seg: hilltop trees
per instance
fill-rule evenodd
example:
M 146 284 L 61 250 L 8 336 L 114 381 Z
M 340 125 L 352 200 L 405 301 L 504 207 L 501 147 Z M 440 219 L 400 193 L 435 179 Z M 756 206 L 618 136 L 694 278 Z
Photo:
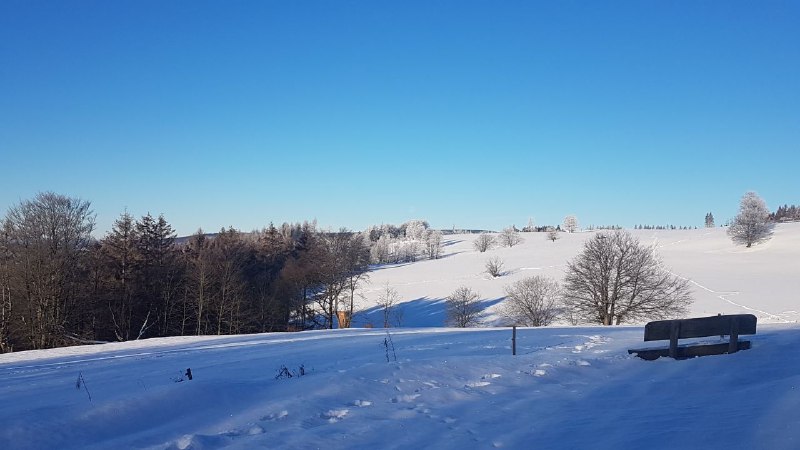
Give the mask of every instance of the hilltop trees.
M 578 228 L 578 221 L 575 215 L 570 215 L 565 217 L 563 224 L 563 229 L 568 232 L 573 234 Z
M 624 231 L 596 234 L 584 244 L 583 251 L 568 264 L 565 278 L 564 293 L 565 304 L 576 317 L 585 321 L 607 325 L 646 319 L 658 319 L 683 315 L 691 302 L 689 282 L 671 274 L 663 268 L 654 248 L 645 247 L 629 233 Z
M 427 257 L 431 259 L 437 259 L 441 256 L 442 244 L 442 232 L 435 230 L 431 230 L 427 222 L 423 220 L 411 220 L 399 226 L 389 225 L 374 226 L 367 229 L 365 233 L 368 239 L 370 262 L 376 264 L 411 262 L 417 261 L 421 257 Z
M 715 225 L 713 214 L 710 212 L 706 214 L 705 219 L 705 227 L 708 228 L 713 228 Z
M 728 234 L 736 244 L 744 244 L 749 248 L 755 243 L 763 242 L 770 239 L 772 235 L 774 226 L 769 220 L 770 213 L 764 201 L 754 192 L 747 192 L 742 198 L 740 202 L 739 212 L 728 229 Z
M 440 258 L 442 249 L 442 240 L 443 236 L 441 232 L 437 230 L 427 230 L 425 236 L 425 248 L 427 255 L 430 259 L 436 259 Z
M 800 208 L 796 205 L 790 205 L 784 204 L 783 206 L 779 206 L 776 212 L 770 214 L 769 219 L 771 222 L 777 222 L 800 221 Z

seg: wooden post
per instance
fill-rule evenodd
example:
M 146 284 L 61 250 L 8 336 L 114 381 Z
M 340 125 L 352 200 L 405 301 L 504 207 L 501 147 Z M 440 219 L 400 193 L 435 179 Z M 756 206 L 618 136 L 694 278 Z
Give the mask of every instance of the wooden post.
M 670 333 L 670 337 L 669 356 L 674 359 L 677 359 L 678 347 L 678 340 L 680 333 L 680 321 L 674 320 L 671 324 Z
M 516 356 L 516 331 L 517 327 L 515 326 L 513 326 L 512 331 L 512 355 Z
M 731 328 L 730 335 L 729 348 L 728 353 L 734 353 L 738 351 L 738 343 L 739 325 L 738 318 L 734 317 L 731 320 Z

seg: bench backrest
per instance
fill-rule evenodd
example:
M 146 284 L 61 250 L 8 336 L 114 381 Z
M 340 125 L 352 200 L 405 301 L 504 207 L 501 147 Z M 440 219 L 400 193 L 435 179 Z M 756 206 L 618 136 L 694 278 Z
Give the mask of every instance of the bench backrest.
M 757 318 L 751 314 L 739 314 L 737 315 L 725 315 L 688 319 L 655 321 L 646 323 L 644 341 L 669 340 L 671 336 L 671 330 L 675 322 L 679 322 L 678 339 L 687 338 L 705 337 L 719 335 L 730 335 L 736 326 L 738 335 L 749 335 L 756 334 L 756 328 Z

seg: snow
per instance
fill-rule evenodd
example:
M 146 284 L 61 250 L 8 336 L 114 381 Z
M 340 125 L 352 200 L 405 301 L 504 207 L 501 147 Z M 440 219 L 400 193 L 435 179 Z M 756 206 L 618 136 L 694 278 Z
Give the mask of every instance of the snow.
M 655 246 L 666 267 L 675 274 L 691 281 L 695 301 L 691 309 L 691 316 L 744 313 L 756 314 L 760 323 L 777 323 L 796 322 L 800 317 L 796 293 L 800 291 L 800 223 L 777 224 L 772 240 L 748 249 L 731 241 L 724 227 L 690 230 L 628 230 L 644 244 Z M 545 239 L 545 233 L 520 233 L 526 239 L 522 244 L 509 248 L 495 248 L 483 253 L 476 252 L 472 244 L 477 234 L 453 235 L 445 236 L 443 258 L 393 266 L 379 266 L 372 273 L 360 305 L 362 312 L 354 317 L 354 326 L 383 325 L 382 312 L 377 305 L 377 298 L 387 284 L 398 292 L 402 326 L 443 326 L 445 319 L 444 300 L 459 286 L 465 285 L 480 293 L 487 311 L 487 324 L 500 325 L 494 312 L 504 297 L 504 287 L 527 276 L 544 275 L 559 281 L 563 279 L 566 263 L 580 252 L 584 242 L 597 232 L 559 233 L 559 238 L 555 243 Z M 485 273 L 485 262 L 493 257 L 499 257 L 504 263 L 505 276 L 494 278 Z
M 503 284 L 534 272 L 557 277 L 590 233 L 565 234 L 554 244 L 529 233 L 521 246 L 479 254 L 470 248 L 470 236 L 451 236 L 443 259 L 379 269 L 373 272 L 371 290 L 389 281 L 405 301 L 405 328 L 389 329 L 398 360 L 386 361 L 385 330 L 376 328 L 232 336 L 178 337 L 0 355 L 0 449 L 139 448 L 156 449 L 343 448 L 591 448 L 596 449 L 651 448 L 800 449 L 800 325 L 796 324 L 800 244 L 799 224 L 779 225 L 772 241 L 746 250 L 730 244 L 722 229 L 656 232 L 636 231 L 643 242 L 655 242 L 670 270 L 696 282 L 694 314 L 752 312 L 759 317 L 758 335 L 746 337 L 754 343 L 749 351 L 677 361 L 666 358 L 647 362 L 628 355 L 627 349 L 644 347 L 642 325 L 614 327 L 554 327 L 517 330 L 517 356 L 511 356 L 511 331 L 506 328 L 449 329 L 422 325 L 442 325 L 441 299 L 462 282 L 477 288 L 492 306 L 501 300 Z M 510 274 L 493 280 L 481 274 L 483 263 L 492 253 L 503 256 Z M 283 365 L 296 376 L 277 378 Z M 193 381 L 182 376 L 188 367 L 193 371 Z M 85 383 L 75 389 L 79 375 Z

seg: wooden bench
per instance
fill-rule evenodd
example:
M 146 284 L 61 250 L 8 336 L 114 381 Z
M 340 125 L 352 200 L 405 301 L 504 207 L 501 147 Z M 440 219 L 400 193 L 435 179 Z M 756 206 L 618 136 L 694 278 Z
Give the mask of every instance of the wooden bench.
M 757 319 L 753 314 L 739 314 L 737 315 L 722 315 L 699 318 L 655 321 L 647 323 L 645 327 L 644 341 L 670 340 L 670 345 L 666 348 L 656 348 L 634 349 L 628 350 L 628 354 L 635 354 L 639 357 L 646 360 L 654 360 L 660 357 L 667 356 L 677 359 L 683 359 L 702 356 L 731 353 L 751 348 L 751 342 L 739 340 L 740 335 L 755 335 Z M 729 341 L 715 344 L 678 345 L 678 339 L 718 336 L 724 337 L 726 335 L 730 336 Z

